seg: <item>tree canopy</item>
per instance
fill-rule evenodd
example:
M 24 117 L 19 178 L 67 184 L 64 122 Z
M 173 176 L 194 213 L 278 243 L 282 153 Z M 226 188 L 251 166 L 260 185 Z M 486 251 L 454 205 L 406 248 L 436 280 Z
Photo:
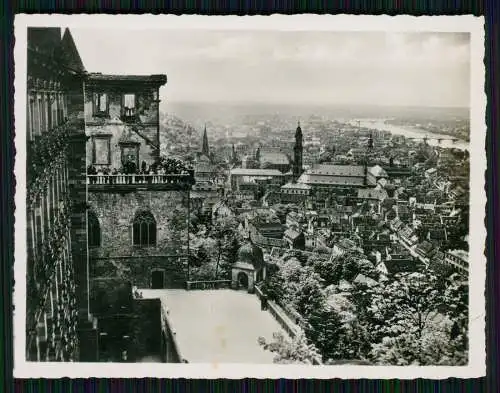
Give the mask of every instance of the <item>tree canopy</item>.
M 317 349 L 322 356 L 323 363 L 351 360 L 390 365 L 458 365 L 467 363 L 468 343 L 468 288 L 456 274 L 446 277 L 438 276 L 431 271 L 396 274 L 382 284 L 371 287 L 352 281 L 360 273 L 367 276 L 378 275 L 372 263 L 360 255 L 349 253 L 328 260 L 313 255 L 304 263 L 290 253 L 286 254 L 275 263 L 277 269 L 268 275 L 264 288 L 270 299 L 297 311 L 301 316 L 306 341 Z M 341 282 L 351 283 L 346 287 L 340 287 Z M 289 352 L 281 351 L 281 356 Z

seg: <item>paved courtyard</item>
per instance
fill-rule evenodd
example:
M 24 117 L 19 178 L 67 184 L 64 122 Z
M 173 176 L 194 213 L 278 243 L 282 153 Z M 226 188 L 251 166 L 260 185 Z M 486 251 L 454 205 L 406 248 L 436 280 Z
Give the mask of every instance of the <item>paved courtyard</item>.
M 280 326 L 269 312 L 260 310 L 260 303 L 257 296 L 249 294 L 243 291 L 225 290 L 141 290 L 145 298 L 161 298 L 163 308 L 169 309 L 169 322 L 176 333 L 176 337 L 182 357 L 192 363 L 244 363 L 269 364 L 273 362 L 274 354 L 263 350 L 257 342 L 259 335 L 268 340 L 272 339 L 273 332 L 283 331 Z

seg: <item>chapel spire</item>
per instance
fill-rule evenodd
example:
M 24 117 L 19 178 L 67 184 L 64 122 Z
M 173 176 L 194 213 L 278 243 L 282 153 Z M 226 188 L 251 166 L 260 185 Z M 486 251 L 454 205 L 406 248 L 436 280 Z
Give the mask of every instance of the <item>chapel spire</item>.
M 202 154 L 208 157 L 209 157 L 209 147 L 207 133 L 206 124 L 205 124 L 203 137 L 202 144 Z

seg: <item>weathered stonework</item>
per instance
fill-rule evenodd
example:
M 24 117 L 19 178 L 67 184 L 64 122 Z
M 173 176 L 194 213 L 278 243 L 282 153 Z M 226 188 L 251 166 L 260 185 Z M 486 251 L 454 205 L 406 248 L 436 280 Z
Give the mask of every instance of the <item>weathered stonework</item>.
M 101 335 L 99 357 L 99 361 L 128 362 L 138 362 L 145 358 L 163 360 L 165 356 L 162 341 L 161 304 L 159 299 L 146 299 L 133 302 L 133 307 L 129 312 L 118 315 L 104 315 L 99 318 L 99 328 Z M 123 357 L 126 352 L 126 358 Z
M 87 164 L 100 168 L 120 169 L 131 153 L 139 168 L 144 161 L 149 166 L 158 158 L 159 150 L 159 89 L 166 81 L 166 77 L 161 75 L 141 76 L 122 76 L 95 74 L 90 74 L 87 79 L 85 87 L 85 101 L 84 105 L 86 132 L 89 139 L 87 146 Z
M 137 145 L 139 156 L 138 161 L 140 165 L 143 161 L 150 165 L 154 162 L 158 150 L 145 141 L 141 140 L 141 138 L 132 128 L 133 126 L 125 123 L 118 119 L 106 122 L 106 124 L 99 124 L 87 125 L 87 135 L 90 137 L 86 147 L 87 153 L 87 165 L 93 165 L 98 168 L 105 167 L 120 169 L 122 165 L 122 145 L 126 148 L 136 148 L 131 145 L 126 144 L 132 142 Z M 148 140 L 155 141 L 157 126 L 143 125 L 139 131 L 141 135 L 148 136 Z M 105 148 L 101 150 L 94 148 L 94 140 L 102 137 L 106 137 L 106 144 L 109 137 L 109 146 L 110 152 Z M 93 157 L 94 153 L 96 157 L 95 163 Z M 125 139 L 127 143 L 122 143 Z
M 98 219 L 101 233 L 101 246 L 90 249 L 90 278 L 114 277 L 129 281 L 136 286 L 145 288 L 151 286 L 152 271 L 163 271 L 163 286 L 168 287 L 180 287 L 184 285 L 187 267 L 185 263 L 187 254 L 188 236 L 187 228 L 188 210 L 188 191 L 165 191 L 135 190 L 127 193 L 97 192 L 89 192 L 88 197 L 89 207 Z M 132 227 L 136 213 L 141 211 L 150 211 L 156 222 L 156 246 L 133 246 Z
M 26 359 L 32 361 L 70 361 L 81 360 L 82 352 L 80 347 L 82 322 L 88 321 L 88 264 L 86 242 L 86 221 L 78 211 L 70 208 L 85 203 L 85 136 L 83 122 L 83 88 L 84 68 L 70 32 L 66 30 L 61 38 L 61 28 L 38 28 L 28 28 L 27 91 L 27 127 L 26 131 L 27 153 L 27 241 L 27 316 Z M 92 342 L 85 342 L 86 348 L 92 347 Z M 96 360 L 90 355 L 88 360 Z
M 152 273 L 155 271 L 163 271 L 164 276 L 163 281 L 163 286 L 167 288 L 184 288 L 187 274 L 186 258 L 174 257 L 143 257 L 115 258 L 93 259 L 91 262 L 91 280 L 106 277 L 120 278 L 125 282 L 130 282 L 139 288 L 150 288 L 152 285 Z
M 146 123 L 155 124 L 158 120 L 158 100 L 154 97 L 158 87 L 141 87 L 141 90 L 135 89 L 131 90 L 126 86 L 121 86 L 119 90 L 114 87 L 110 87 L 104 81 L 97 85 L 90 87 L 86 90 L 85 109 L 86 114 L 85 119 L 89 125 L 97 124 L 102 122 L 100 117 L 94 115 L 93 110 L 92 93 L 107 93 L 108 97 L 109 119 L 121 118 L 122 102 L 122 92 L 127 93 L 136 93 L 136 104 L 139 118 L 142 123 Z

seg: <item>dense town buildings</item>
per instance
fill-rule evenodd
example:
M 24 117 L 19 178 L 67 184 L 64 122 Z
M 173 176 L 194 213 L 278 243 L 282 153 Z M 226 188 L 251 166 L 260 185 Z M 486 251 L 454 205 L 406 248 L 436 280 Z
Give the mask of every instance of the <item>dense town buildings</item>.
M 206 125 L 200 139 L 176 137 L 175 149 L 170 148 L 160 111 L 160 89 L 167 83 L 167 75 L 109 75 L 86 72 L 68 29 L 61 38 L 60 29 L 34 29 L 30 31 L 28 66 L 28 239 L 27 358 L 31 360 L 128 361 L 180 362 L 205 360 L 207 355 L 190 344 L 192 321 L 182 315 L 172 298 L 188 306 L 200 298 L 187 293 L 197 290 L 242 290 L 257 295 L 265 312 L 275 272 L 308 269 L 330 281 L 325 289 L 329 307 L 339 308 L 338 296 L 348 296 L 356 287 L 381 288 L 401 276 L 447 267 L 465 278 L 468 273 L 469 154 L 439 147 L 374 130 L 317 118 L 296 125 L 281 124 L 274 135 L 273 123 L 267 120 L 244 129 L 261 130 L 258 134 L 210 145 Z M 275 299 L 269 306 L 274 320 L 265 322 L 270 329 L 278 325 L 291 336 L 308 325 L 304 322 L 307 307 Z M 168 299 L 159 300 L 151 290 L 168 290 Z M 184 131 L 197 134 L 195 129 L 179 124 Z

